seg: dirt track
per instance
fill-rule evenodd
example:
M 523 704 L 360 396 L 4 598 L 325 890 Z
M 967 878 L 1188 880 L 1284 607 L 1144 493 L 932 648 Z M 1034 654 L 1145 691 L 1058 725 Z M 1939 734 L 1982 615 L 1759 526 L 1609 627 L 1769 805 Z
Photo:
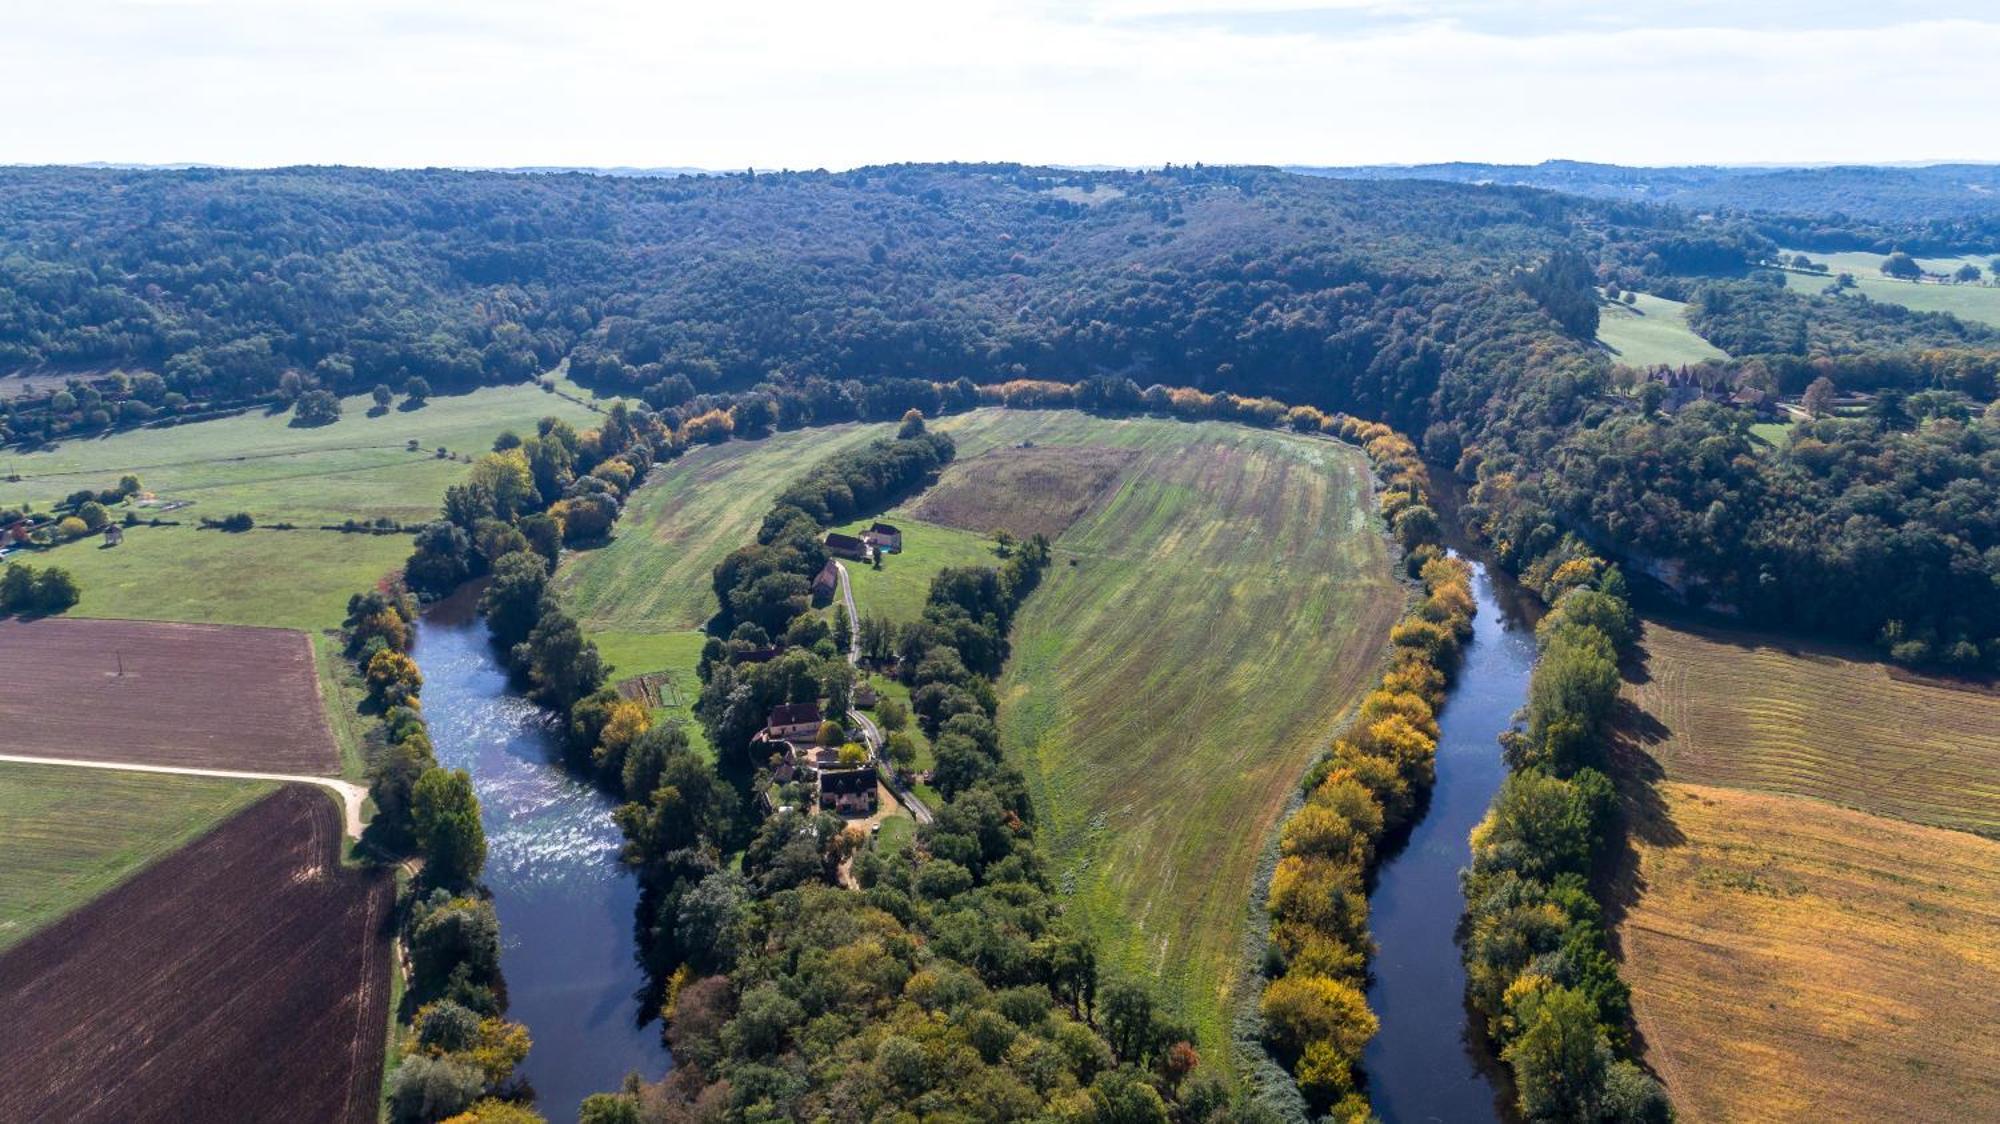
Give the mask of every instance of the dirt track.
M 7 1012 L 6 1033 L 0 1035 L 0 1120 L 87 1122 L 310 1120 L 362 1123 L 377 1119 L 388 1001 L 392 881 L 386 873 L 341 867 L 339 818 L 323 793 L 294 784 L 227 820 L 221 827 L 0 956 L 0 1009 Z
M 337 773 L 340 759 L 322 707 L 309 639 L 290 630 L 115 620 L 47 619 L 0 621 L 0 727 L 7 752 L 59 758 L 282 773 Z

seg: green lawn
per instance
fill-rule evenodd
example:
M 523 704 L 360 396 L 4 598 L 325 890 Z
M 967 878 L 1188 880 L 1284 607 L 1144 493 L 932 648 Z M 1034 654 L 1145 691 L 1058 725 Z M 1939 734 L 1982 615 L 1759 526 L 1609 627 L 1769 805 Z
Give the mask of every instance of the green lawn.
M 1204 1057 L 1228 1064 L 1227 1029 L 1257 861 L 1300 776 L 1377 674 L 1388 628 L 1406 600 L 1375 518 L 1368 468 L 1358 451 L 1327 440 L 1216 423 L 1097 419 L 1071 412 L 979 412 L 938 423 L 960 438 L 962 455 L 1018 444 L 1102 444 L 1136 450 L 1114 492 L 1057 538 L 1054 565 L 1015 623 L 1013 656 L 1001 684 L 1001 730 L 1007 754 L 1028 775 L 1041 821 L 1041 838 L 1072 914 L 1097 936 L 1106 968 L 1161 983 L 1166 1001 L 1197 1027 Z M 979 477 L 952 469 L 939 487 L 977 488 Z
M 879 613 L 901 624 L 920 618 L 934 577 L 946 567 L 997 566 L 996 543 L 986 535 L 920 521 L 899 511 L 885 517 L 903 532 L 903 552 L 887 555 L 880 570 L 862 562 L 846 562 L 858 613 L 864 616 Z M 857 536 L 875 521 L 870 517 L 835 529 Z
M 1826 254 L 1807 252 L 1807 257 L 1830 266 L 1828 275 L 1785 272 L 1785 287 L 1808 294 L 1821 294 L 1841 271 L 1853 274 L 1859 292 L 1874 300 L 1903 306 L 1914 310 L 1951 313 L 1967 321 L 2000 327 L 2000 285 L 1986 283 L 1953 284 L 1907 281 L 1884 276 L 1879 269 L 1885 255 L 1857 252 Z M 1968 262 L 1985 270 L 1994 255 L 1972 255 L 1964 257 L 1918 258 L 1919 264 L 1929 271 L 1949 273 Z M 1983 272 L 1982 282 L 1992 282 L 1992 274 Z
M 822 460 L 893 432 L 889 427 L 848 425 L 780 433 L 759 441 L 737 441 L 696 449 L 679 459 L 659 466 L 625 506 L 612 543 L 565 561 L 556 583 L 565 603 L 592 636 L 604 632 L 658 633 L 701 629 L 718 608 L 712 589 L 712 569 L 731 551 L 751 541 L 777 493 Z
M 583 406 L 524 384 L 438 398 L 414 412 L 394 408 L 379 417 L 365 416 L 372 403 L 365 397 L 345 399 L 343 417 L 335 424 L 307 429 L 290 426 L 290 417 L 257 411 L 231 418 L 67 442 L 47 451 L 0 455 L 0 477 L 19 474 L 20 481 L 0 480 L 0 508 L 28 502 L 43 507 L 80 489 L 111 489 L 124 473 L 138 474 L 144 488 L 164 500 L 191 500 L 193 506 L 162 516 L 192 522 L 245 510 L 261 522 L 287 521 L 306 526 L 380 517 L 416 522 L 434 517 L 445 488 L 465 472 L 463 461 L 435 457 L 440 445 L 459 457 L 484 453 L 502 430 L 529 431 L 542 415 L 560 416 L 585 429 L 597 416 Z M 407 451 L 410 439 L 419 441 L 420 452 Z
M 712 757 L 712 750 L 692 711 L 700 689 L 697 669 L 706 636 L 703 632 L 690 630 L 658 633 L 614 631 L 592 631 L 591 637 L 605 660 L 612 665 L 612 682 L 654 672 L 671 672 L 680 700 L 680 705 L 669 704 L 654 711 L 655 722 L 679 720 L 684 723 L 691 747 L 705 756 Z
M 1695 333 L 1685 318 L 1685 303 L 1640 293 L 1632 306 L 1619 303 L 1601 307 L 1597 340 L 1617 362 L 1636 367 L 1692 365 L 1710 359 L 1727 359 L 1727 354 Z
M 4 841 L 5 861 L 0 863 L 0 949 L 6 948 L 114 886 L 153 861 L 173 851 L 277 786 L 267 783 L 0 762 L 0 841 Z

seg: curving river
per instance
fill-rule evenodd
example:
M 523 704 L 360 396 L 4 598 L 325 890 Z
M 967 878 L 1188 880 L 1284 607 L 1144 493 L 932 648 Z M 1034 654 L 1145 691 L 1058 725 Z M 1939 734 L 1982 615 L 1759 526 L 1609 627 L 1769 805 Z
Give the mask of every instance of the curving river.
M 1469 832 L 1482 819 L 1507 771 L 1497 740 L 1524 701 L 1535 658 L 1531 612 L 1508 578 L 1475 561 L 1473 586 L 1477 605 L 1473 636 L 1439 720 L 1436 780 L 1426 812 L 1411 830 L 1407 844 L 1382 865 L 1371 899 L 1370 926 L 1379 949 L 1367 1000 L 1382 1022 L 1363 1059 L 1372 1105 L 1385 1124 L 1496 1121 L 1505 1118 L 1503 1084 L 1477 1035 L 1465 999 L 1465 975 L 1454 936 L 1464 908 L 1458 873 L 1470 862 Z
M 510 1017 L 526 1025 L 534 1043 L 521 1071 L 537 1092 L 538 1108 L 551 1120 L 574 1120 L 584 1096 L 616 1089 L 629 1070 L 656 1081 L 671 1065 L 656 1025 L 639 1025 L 637 995 L 646 982 L 635 954 L 636 881 L 617 859 L 622 836 L 610 817 L 613 800 L 563 769 L 554 716 L 511 692 L 483 623 L 473 610 L 477 594 L 469 588 L 432 608 L 423 618 L 413 653 L 424 675 L 423 708 L 440 763 L 470 771 L 480 800 L 489 851 L 485 871 L 500 923 Z

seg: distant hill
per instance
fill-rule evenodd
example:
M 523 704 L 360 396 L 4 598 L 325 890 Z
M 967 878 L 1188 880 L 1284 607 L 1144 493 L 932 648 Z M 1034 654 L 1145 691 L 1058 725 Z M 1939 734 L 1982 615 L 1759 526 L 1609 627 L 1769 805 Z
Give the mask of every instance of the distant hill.
M 1747 167 L 1693 166 L 1651 168 L 1557 160 L 1533 165 L 1450 163 L 1404 166 L 1294 167 L 1287 170 L 1332 178 L 1369 180 L 1416 179 L 1538 187 L 1592 198 L 1669 204 L 1699 210 L 1722 209 L 1775 215 L 1847 218 L 1917 230 L 1943 223 L 1973 231 L 2000 233 L 2000 164 L 1943 164 L 1924 166 Z

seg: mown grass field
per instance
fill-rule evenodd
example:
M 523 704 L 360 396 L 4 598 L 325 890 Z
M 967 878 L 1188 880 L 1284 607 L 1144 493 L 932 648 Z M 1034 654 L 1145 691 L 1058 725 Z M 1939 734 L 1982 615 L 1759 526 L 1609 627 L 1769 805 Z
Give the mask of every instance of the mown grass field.
M 1012 659 L 1001 684 L 1001 727 L 1007 754 L 1029 777 L 1042 823 L 1042 841 L 1073 915 L 1098 937 L 1104 967 L 1161 983 L 1165 1000 L 1195 1026 L 1208 1064 L 1227 1065 L 1226 1026 L 1258 855 L 1301 774 L 1376 673 L 1388 628 L 1405 600 L 1373 517 L 1369 471 L 1359 452 L 1326 440 L 1218 424 L 1096 419 L 1075 412 L 979 412 L 938 423 L 959 439 L 962 458 L 1009 446 L 1099 446 L 1131 453 L 1116 486 L 1056 539 L 1055 563 L 1016 621 Z M 947 484 L 967 490 L 996 475 L 947 472 Z M 975 495 L 959 499 L 976 527 L 980 506 Z
M 1989 284 L 1943 284 L 1902 280 L 1885 276 L 1879 270 L 1885 255 L 1860 252 L 1826 254 L 1807 252 L 1807 257 L 1830 266 L 1827 275 L 1785 272 L 1785 287 L 1814 296 L 1822 292 L 1842 271 L 1853 274 L 1858 291 L 1873 300 L 1900 305 L 1919 311 L 1948 312 L 1968 321 L 2000 327 L 2000 286 Z M 1973 255 L 1968 257 L 1918 258 L 1919 264 L 1929 271 L 1951 273 L 1965 263 L 1982 268 L 1982 282 L 1990 282 L 1993 276 L 1985 270 L 1994 255 Z
M 668 704 L 653 711 L 655 722 L 679 721 L 683 724 L 692 749 L 712 758 L 712 749 L 700 724 L 695 720 L 692 709 L 701 688 L 697 672 L 706 635 L 698 631 L 655 633 L 603 631 L 590 633 L 603 659 L 612 666 L 612 683 L 636 676 L 664 672 L 672 674 L 672 690 L 662 690 Z
M 1644 629 L 1645 681 L 1627 686 L 1627 695 L 1648 717 L 1636 734 L 1646 752 L 1659 762 L 1669 780 L 1801 795 L 1916 823 L 2000 837 L 2000 691 L 1920 676 L 1811 647 L 1781 646 L 1758 634 L 1675 626 L 1654 620 Z
M 998 565 L 995 542 L 986 535 L 918 520 L 901 509 L 884 516 L 903 532 L 903 552 L 885 556 L 881 570 L 865 563 L 850 560 L 845 563 L 859 615 L 880 614 L 901 624 L 920 618 L 934 577 L 945 568 Z M 876 520 L 866 518 L 835 529 L 857 535 Z M 840 604 L 837 593 L 832 604 Z
M 712 589 L 712 570 L 729 552 L 751 541 L 773 500 L 788 485 L 820 461 L 894 432 L 892 427 L 851 425 L 779 433 L 759 441 L 737 441 L 694 449 L 680 459 L 659 465 L 632 497 L 618 523 L 614 542 L 566 561 L 556 583 L 566 605 L 588 631 L 650 633 L 699 630 L 718 609 Z
M 1695 333 L 1685 317 L 1686 303 L 1641 293 L 1631 307 L 1620 302 L 1601 306 L 1597 341 L 1617 362 L 1636 367 L 1693 365 L 1706 360 L 1728 358 L 1726 353 Z
M 0 839 L 5 841 L 6 862 L 0 864 L 0 951 L 113 887 L 164 854 L 170 853 L 275 788 L 276 784 L 197 777 L 119 772 L 0 762 Z
M 1667 1085 L 1681 1119 L 1707 1121 L 2000 1120 L 2000 860 L 2000 842 L 1829 806 L 1816 800 L 1669 782 L 1660 786 L 1661 821 L 1642 828 L 1637 877 L 1645 891 L 1619 928 L 1624 967 L 1648 1060 Z
M 179 526 L 129 528 L 123 545 L 108 549 L 94 536 L 28 557 L 28 562 L 63 566 L 77 576 L 84 597 L 72 615 L 279 626 L 315 631 L 339 624 L 350 594 L 373 586 L 408 558 L 408 536 L 348 534 L 311 529 L 350 518 L 419 522 L 436 516 L 445 488 L 468 471 L 464 461 L 435 457 L 439 445 L 466 456 L 478 456 L 503 430 L 529 431 L 542 415 L 560 416 L 586 429 L 596 415 L 573 402 L 522 384 L 433 400 L 422 409 L 366 418 L 367 399 L 349 399 L 340 422 L 303 430 L 260 412 L 227 419 L 62 444 L 53 450 L 0 457 L 0 470 L 23 476 L 17 483 L 0 482 L 0 508 L 28 501 L 41 507 L 76 490 L 112 488 L 129 471 L 163 501 L 188 500 L 193 505 L 166 513 L 140 509 L 141 516 L 181 521 Z M 248 510 L 261 526 L 235 535 L 198 527 L 199 519 Z M 410 437 L 418 437 L 426 451 L 412 454 L 403 447 Z M 294 522 L 299 530 L 270 530 L 272 522 Z
M 435 456 L 440 446 L 457 456 L 478 456 L 505 429 L 528 432 L 540 417 L 554 415 L 586 429 L 597 415 L 574 402 L 524 384 L 435 399 L 416 411 L 394 407 L 378 417 L 366 416 L 373 403 L 364 396 L 344 399 L 342 419 L 325 427 L 292 427 L 291 416 L 256 411 L 224 419 L 64 442 L 44 452 L 0 454 L 0 477 L 19 474 L 20 481 L 0 480 L 0 508 L 29 502 L 43 507 L 80 489 L 111 489 L 126 472 L 138 475 L 144 488 L 164 500 L 191 500 L 192 506 L 162 516 L 190 522 L 246 510 L 260 522 L 287 521 L 310 526 L 352 518 L 421 521 L 434 517 L 445 487 L 459 479 L 465 464 Z M 419 452 L 407 450 L 411 439 L 419 442 Z

